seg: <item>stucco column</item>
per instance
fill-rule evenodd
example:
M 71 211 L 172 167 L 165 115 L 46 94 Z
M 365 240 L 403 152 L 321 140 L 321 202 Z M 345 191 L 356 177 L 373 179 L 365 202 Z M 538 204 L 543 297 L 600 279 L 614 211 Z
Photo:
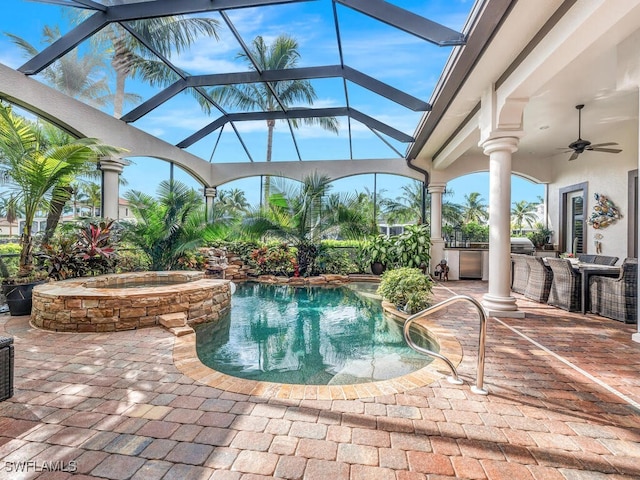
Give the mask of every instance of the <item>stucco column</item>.
M 511 294 L 510 285 L 511 267 L 510 248 L 511 180 L 512 153 L 517 150 L 519 139 L 515 137 L 499 137 L 485 141 L 482 145 L 485 154 L 489 156 L 489 228 L 490 232 L 489 245 L 489 270 L 488 293 L 483 296 L 483 304 L 491 316 L 524 316 L 523 312 L 517 312 L 516 300 Z
M 430 271 L 432 271 L 435 267 L 444 257 L 444 240 L 442 237 L 442 199 L 446 184 L 442 183 L 433 183 L 428 185 L 428 193 L 431 195 L 430 210 L 431 251 L 431 262 Z
M 217 196 L 217 187 L 204 187 L 204 191 L 206 210 L 206 218 L 208 219 L 212 214 L 214 206 L 214 201 Z
M 636 207 L 636 228 L 640 228 L 640 198 Z M 632 335 L 632 340 L 640 343 L 640 320 L 637 324 L 638 331 Z M 638 289 L 638 294 L 637 292 L 638 297 L 637 306 L 639 316 L 640 314 L 640 289 Z M 640 152 L 640 137 L 638 137 L 639 144 L 638 145 L 638 152 Z M 638 167 L 640 172 L 640 156 L 639 154 L 638 163 Z M 640 95 L 639 97 L 638 111 L 640 114 Z M 638 82 L 640 85 L 640 71 L 638 74 Z M 640 86 L 636 86 L 636 90 L 640 92 Z M 628 246 L 628 251 L 633 251 L 631 247 L 632 246 Z M 637 126 L 640 132 L 640 121 Z
M 102 218 L 116 220 L 119 218 L 119 190 L 120 176 L 125 165 L 123 160 L 116 158 L 102 158 L 99 163 L 99 167 L 102 172 Z

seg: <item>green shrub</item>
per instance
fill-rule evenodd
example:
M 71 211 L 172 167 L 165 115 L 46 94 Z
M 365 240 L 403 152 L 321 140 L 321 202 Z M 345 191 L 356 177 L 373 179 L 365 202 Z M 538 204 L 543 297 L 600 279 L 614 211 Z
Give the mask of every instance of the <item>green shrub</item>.
M 296 255 L 295 251 L 285 244 L 282 243 L 277 245 L 264 246 L 254 250 L 251 256 L 256 265 L 259 274 L 266 274 L 282 276 L 289 276 L 293 274 L 297 265 Z
M 414 314 L 430 306 L 432 298 L 432 289 L 433 283 L 429 276 L 423 274 L 421 270 L 416 268 L 403 267 L 385 271 L 382 275 L 380 284 L 376 292 L 385 300 L 395 305 L 399 310 L 409 314 Z
M 137 272 L 142 271 L 148 271 L 151 264 L 151 261 L 148 255 L 144 252 L 136 248 L 128 247 L 124 247 L 119 249 L 118 250 L 118 254 L 117 273 Z
M 3 257 L 2 259 L 7 269 L 8 277 L 16 276 L 18 270 L 18 266 L 19 256 L 13 257 Z M 4 244 L 0 244 L 0 255 L 12 255 L 14 254 L 19 255 L 21 248 L 19 244 L 15 243 L 6 243 Z
M 359 272 L 359 267 L 354 258 L 356 254 L 355 249 L 350 248 L 328 247 L 323 243 L 315 260 L 315 274 L 334 274 L 345 275 L 351 273 Z
M 226 248 L 228 253 L 227 258 L 233 254 L 239 257 L 245 265 L 249 266 L 252 268 L 258 268 L 251 256 L 254 250 L 258 249 L 261 245 L 256 242 L 252 242 L 236 241 L 232 242 L 226 241 L 216 241 L 208 244 L 208 246 L 218 248 Z

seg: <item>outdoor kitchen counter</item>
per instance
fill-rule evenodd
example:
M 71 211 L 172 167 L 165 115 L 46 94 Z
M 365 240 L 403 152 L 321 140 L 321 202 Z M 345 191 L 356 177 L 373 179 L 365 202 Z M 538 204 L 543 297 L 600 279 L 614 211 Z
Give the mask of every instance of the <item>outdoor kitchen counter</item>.
M 449 280 L 469 279 L 488 280 L 489 252 L 488 248 L 465 248 L 448 247 L 444 249 L 444 257 L 447 261 L 449 268 Z

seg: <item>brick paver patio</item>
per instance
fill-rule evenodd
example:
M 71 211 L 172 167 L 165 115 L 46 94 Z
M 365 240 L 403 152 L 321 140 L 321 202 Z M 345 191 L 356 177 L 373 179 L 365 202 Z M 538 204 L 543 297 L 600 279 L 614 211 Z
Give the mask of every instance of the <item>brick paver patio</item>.
M 249 479 L 272 478 L 319 480 L 415 480 L 455 478 L 500 480 L 611 479 L 640 478 L 640 345 L 630 340 L 637 327 L 591 315 L 574 314 L 518 298 L 526 318 L 490 318 L 488 324 L 485 383 L 489 396 L 472 394 L 477 357 L 478 321 L 472 307 L 459 303 L 433 316 L 431 323 L 454 334 L 463 351 L 459 372 L 466 384 L 454 386 L 435 370 L 446 371 L 439 360 L 432 365 L 433 381 L 421 387 L 403 386 L 400 392 L 369 396 L 359 393 L 356 399 L 325 397 L 316 389 L 265 390 L 264 395 L 238 393 L 224 383 L 210 386 L 211 377 L 201 370 L 184 368 L 177 338 L 161 328 L 103 334 L 70 334 L 45 332 L 31 328 L 27 317 L 0 316 L 0 335 L 15 338 L 15 396 L 0 404 L 0 479 L 37 478 L 80 478 L 137 479 Z M 486 282 L 457 281 L 438 284 L 435 290 L 438 301 L 456 293 L 482 296 Z

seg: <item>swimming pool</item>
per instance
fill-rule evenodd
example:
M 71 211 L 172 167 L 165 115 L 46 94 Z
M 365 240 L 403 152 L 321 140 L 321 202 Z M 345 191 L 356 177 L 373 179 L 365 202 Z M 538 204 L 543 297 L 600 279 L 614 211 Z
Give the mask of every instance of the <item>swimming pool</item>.
M 409 348 L 404 341 L 401 324 L 384 314 L 380 301 L 374 294 L 375 288 L 371 286 L 361 288 L 357 285 L 338 287 L 298 287 L 252 283 L 238 284 L 232 299 L 230 311 L 217 322 L 196 326 L 196 350 L 201 362 L 217 371 L 240 378 L 278 383 L 312 385 L 344 385 L 391 379 L 419 370 L 432 361 Z M 415 332 L 423 347 L 438 351 L 438 346 L 433 339 Z

